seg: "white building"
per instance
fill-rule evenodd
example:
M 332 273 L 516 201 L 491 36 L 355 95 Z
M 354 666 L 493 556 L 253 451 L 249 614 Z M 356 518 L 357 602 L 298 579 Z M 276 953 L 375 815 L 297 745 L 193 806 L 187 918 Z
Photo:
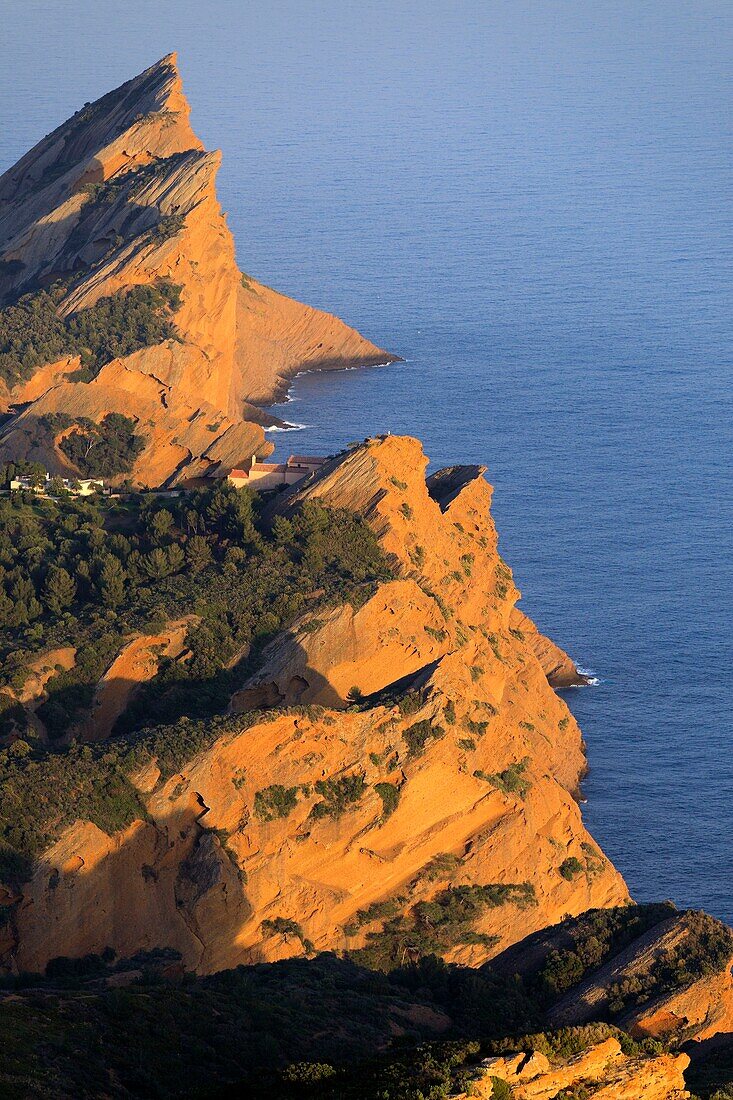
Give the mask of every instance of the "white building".
M 65 478 L 57 478 L 46 472 L 44 482 L 35 485 L 29 476 L 22 475 L 11 480 L 9 484 L 10 490 L 35 492 L 45 495 L 49 495 L 49 488 L 51 481 L 60 481 L 64 489 L 72 495 L 85 497 L 104 490 L 104 483 L 102 479 L 87 478 L 78 480 Z

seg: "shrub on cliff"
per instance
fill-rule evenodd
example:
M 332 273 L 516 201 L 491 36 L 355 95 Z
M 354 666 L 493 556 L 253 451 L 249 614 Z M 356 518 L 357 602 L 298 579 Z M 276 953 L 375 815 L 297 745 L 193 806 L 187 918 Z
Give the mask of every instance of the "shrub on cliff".
M 57 740 L 85 715 L 98 680 L 127 633 L 161 628 L 167 619 L 198 615 L 185 640 L 191 657 L 185 663 L 160 656 L 157 676 L 140 690 L 119 725 L 120 732 L 172 721 L 185 714 L 195 719 L 221 710 L 247 669 L 230 667 L 235 655 L 251 646 L 246 668 L 254 670 L 265 641 L 304 610 L 337 603 L 391 572 L 370 529 L 355 515 L 314 506 L 276 537 L 258 522 L 254 494 L 228 485 L 186 494 L 176 501 L 133 496 L 121 504 L 73 499 L 60 504 L 44 498 L 21 499 L 20 493 L 0 500 L 0 685 L 22 686 L 31 656 L 58 645 L 73 645 L 78 649 L 75 668 L 51 678 L 40 716 Z M 93 428 L 104 439 L 89 452 L 119 451 L 116 433 Z
M 393 814 L 399 805 L 400 793 L 400 789 L 398 785 L 385 782 L 380 782 L 374 785 L 374 789 L 381 799 L 383 804 L 382 819 L 384 820 Z
M 287 788 L 279 784 L 275 784 L 256 792 L 254 800 L 254 812 L 262 821 L 269 822 L 279 818 L 286 818 L 297 805 L 298 787 Z
M 559 868 L 559 872 L 562 877 L 568 881 L 573 881 L 577 876 L 583 872 L 583 865 L 577 857 L 572 856 L 565 859 L 561 864 Z
M 60 448 L 78 470 L 85 476 L 108 478 L 131 471 L 137 457 L 145 447 L 144 439 L 135 432 L 136 421 L 117 413 L 108 413 L 99 425 L 86 418 L 68 422 L 74 428 L 61 440 Z
M 417 902 L 406 916 L 397 916 L 387 921 L 381 930 L 368 933 L 366 946 L 349 954 L 356 962 L 376 969 L 389 971 L 419 957 L 442 953 L 460 944 L 480 944 L 486 947 L 498 943 L 498 937 L 475 931 L 474 926 L 485 911 L 509 904 L 523 908 L 536 903 L 533 887 L 528 883 L 513 884 L 463 885 L 442 889 L 432 900 Z
M 322 796 L 323 801 L 317 803 L 311 808 L 310 816 L 316 819 L 327 817 L 337 818 L 357 803 L 365 792 L 366 786 L 365 778 L 361 773 L 356 774 L 320 780 L 315 783 L 315 789 Z
M 589 910 L 567 925 L 567 933 L 574 946 L 549 951 L 543 962 L 539 963 L 530 983 L 533 994 L 543 1003 L 548 1004 L 577 984 L 588 974 L 597 969 L 647 931 L 675 914 L 676 910 L 670 902 Z
M 528 757 L 521 761 L 513 763 L 499 773 L 487 773 L 481 770 L 474 771 L 474 776 L 489 783 L 506 794 L 515 794 L 524 799 L 532 784 L 523 776 L 528 762 Z M 563 871 L 561 866 L 560 870 L 564 877 L 568 877 Z M 486 723 L 479 723 L 485 728 Z
M 180 287 L 164 280 L 149 286 L 137 286 L 97 301 L 93 306 L 79 311 L 66 318 L 61 318 L 56 310 L 67 289 L 60 284 L 48 291 L 42 290 L 26 293 L 15 303 L 0 310 L 0 377 L 11 387 L 31 377 L 37 368 L 65 357 L 80 355 L 83 373 L 78 374 L 78 380 L 90 380 L 102 366 L 113 359 L 176 337 L 172 316 L 180 304 Z
M 128 778 L 124 756 L 111 747 L 104 754 L 87 746 L 72 746 L 63 753 L 33 754 L 26 742 L 18 741 L 0 753 L 0 881 L 22 881 L 29 874 L 31 861 L 53 842 L 63 827 L 79 819 L 90 821 L 108 833 L 114 833 L 144 815 L 145 811 L 138 794 Z

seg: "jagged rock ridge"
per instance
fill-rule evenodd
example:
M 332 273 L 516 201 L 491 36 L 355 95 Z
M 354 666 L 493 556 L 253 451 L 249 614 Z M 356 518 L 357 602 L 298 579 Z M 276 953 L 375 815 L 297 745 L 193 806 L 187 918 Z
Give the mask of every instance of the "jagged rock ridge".
M 31 290 L 62 284 L 56 313 L 65 319 L 112 296 L 164 281 L 180 288 L 180 304 L 174 313 L 175 337 L 101 364 L 92 380 L 79 380 L 79 358 L 73 355 L 35 364 L 33 370 L 0 383 L 0 397 L 13 415 L 0 436 L 0 459 L 38 459 L 54 472 L 75 473 L 67 456 L 58 448 L 59 434 L 47 425 L 49 413 L 99 422 L 110 411 L 133 419 L 146 447 L 134 462 L 133 479 L 146 486 L 181 481 L 271 452 L 261 425 L 268 420 L 252 403 L 266 403 L 282 395 L 289 379 L 298 369 L 324 369 L 389 361 L 394 359 L 334 317 L 291 300 L 241 274 L 236 264 L 233 241 L 216 197 L 215 180 L 221 154 L 205 151 L 192 129 L 174 54 L 168 56 L 134 79 L 79 112 L 35 146 L 0 178 L 0 309 Z

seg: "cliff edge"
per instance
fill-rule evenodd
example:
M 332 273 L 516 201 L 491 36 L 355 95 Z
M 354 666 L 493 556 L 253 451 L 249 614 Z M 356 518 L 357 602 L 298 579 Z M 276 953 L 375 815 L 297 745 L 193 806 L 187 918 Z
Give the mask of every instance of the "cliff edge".
M 94 475 L 93 458 L 79 464 L 77 449 L 63 445 L 69 433 L 85 436 L 112 413 L 125 417 L 133 443 L 107 479 L 129 476 L 140 486 L 178 483 L 270 453 L 262 426 L 275 422 L 255 407 L 282 396 L 296 371 L 382 363 L 396 359 L 332 316 L 289 299 L 243 275 L 237 267 L 233 241 L 214 188 L 221 154 L 206 151 L 193 131 L 174 54 L 83 109 L 41 141 L 0 178 L 0 400 L 9 417 L 0 434 L 0 460 L 40 460 L 52 473 Z

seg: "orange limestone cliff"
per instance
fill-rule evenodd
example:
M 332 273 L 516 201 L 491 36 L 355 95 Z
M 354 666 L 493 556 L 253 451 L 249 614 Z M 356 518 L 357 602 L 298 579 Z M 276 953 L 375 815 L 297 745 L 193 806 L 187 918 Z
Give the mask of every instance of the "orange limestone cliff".
M 144 448 L 135 459 L 132 478 L 144 486 L 179 482 L 271 452 L 262 427 L 274 421 L 251 403 L 266 403 L 282 395 L 291 376 L 301 369 L 329 369 L 395 360 L 333 316 L 291 300 L 245 276 L 237 268 L 233 240 L 216 197 L 215 182 L 221 154 L 204 150 L 192 129 L 174 54 L 168 56 L 134 79 L 86 107 L 46 137 L 0 178 L 0 400 L 13 415 L 0 434 L 0 459 L 37 459 L 53 472 L 75 473 L 74 465 L 59 445 L 69 421 L 90 420 L 98 424 L 111 411 L 131 419 Z M 137 287 L 177 287 L 168 332 L 149 335 L 132 351 L 116 330 L 91 362 L 81 362 L 76 347 L 65 348 L 58 330 L 109 298 L 118 305 L 112 322 L 125 332 L 125 300 Z M 34 335 L 21 346 L 13 337 L 11 309 L 34 295 Z M 44 290 L 51 291 L 52 318 L 41 317 L 47 331 L 39 330 L 38 299 Z
M 574 794 L 586 765 L 580 731 L 564 701 L 553 692 L 537 654 L 534 628 L 513 625 L 518 592 L 497 548 L 497 536 L 489 511 L 492 491 L 479 467 L 456 467 L 425 477 L 427 461 L 416 439 L 378 438 L 330 461 L 301 485 L 277 498 L 272 512 L 286 515 L 307 499 L 356 511 L 368 522 L 392 562 L 394 578 L 374 585 L 359 605 L 346 604 L 304 615 L 265 649 L 259 671 L 241 684 L 204 748 L 174 773 L 153 759 L 134 776 L 148 813 L 115 836 L 82 819 L 67 829 L 36 865 L 4 933 L 2 963 L 9 969 L 41 971 L 50 958 L 115 949 L 121 957 L 158 946 L 180 950 L 186 967 L 204 974 L 244 962 L 273 960 L 320 950 L 351 950 L 371 962 L 397 962 L 426 951 L 476 966 L 535 931 L 592 907 L 623 905 L 629 900 L 624 881 L 585 830 Z M 421 925 L 415 906 L 433 902 L 433 920 Z
M 619 1039 L 610 1037 L 574 1056 L 551 1062 L 542 1052 L 533 1050 L 502 1057 L 485 1058 L 474 1072 L 470 1091 L 457 1095 L 456 1100 L 466 1100 L 469 1096 L 479 1100 L 491 1100 L 502 1093 L 497 1093 L 495 1081 L 502 1082 L 511 1089 L 512 1100 L 553 1100 L 557 1097 L 592 1097 L 596 1100 L 668 1100 L 692 1100 L 692 1096 L 685 1088 L 684 1072 L 690 1062 L 689 1055 L 664 1053 L 631 1057 L 623 1053 Z

